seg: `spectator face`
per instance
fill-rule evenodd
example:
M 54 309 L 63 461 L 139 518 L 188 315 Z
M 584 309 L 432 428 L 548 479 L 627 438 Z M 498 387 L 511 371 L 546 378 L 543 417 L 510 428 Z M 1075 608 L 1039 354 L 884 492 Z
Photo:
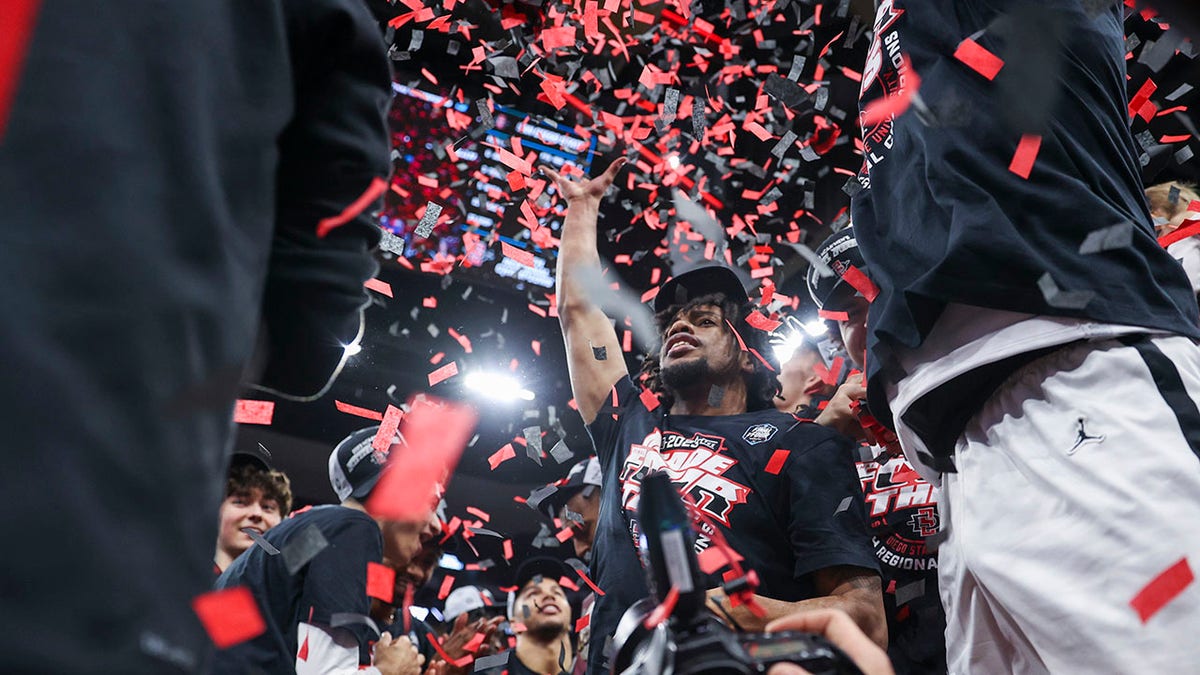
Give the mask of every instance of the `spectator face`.
M 426 542 L 435 541 L 441 537 L 442 531 L 441 525 L 435 513 L 431 512 L 423 522 L 381 521 L 381 527 L 384 543 L 384 563 L 396 570 L 401 577 L 418 556 Z
M 599 489 L 591 485 L 591 490 L 585 489 L 572 496 L 565 505 L 560 515 L 560 520 L 570 526 L 572 530 L 572 542 L 576 556 L 585 562 L 589 561 L 599 510 Z M 582 522 L 572 517 L 567 516 L 567 511 L 582 517 Z M 590 493 L 588 497 L 584 497 L 584 493 Z
M 523 623 L 529 632 L 547 638 L 567 632 L 571 625 L 571 610 L 565 594 L 556 580 L 543 577 L 529 581 L 520 591 L 514 604 L 514 621 Z
M 280 523 L 282 516 L 280 508 L 276 500 L 265 497 L 262 490 L 257 488 L 250 488 L 249 490 L 228 495 L 220 507 L 220 525 L 218 547 L 233 559 L 253 545 L 254 541 L 241 530 L 249 528 L 262 534 Z
M 798 347 L 790 358 L 782 364 L 779 378 L 782 389 L 782 398 L 775 401 L 776 407 L 783 412 L 793 413 L 802 405 L 810 405 L 814 396 L 829 396 L 835 388 L 826 384 L 816 372 L 816 365 L 822 361 L 820 354 L 814 349 Z

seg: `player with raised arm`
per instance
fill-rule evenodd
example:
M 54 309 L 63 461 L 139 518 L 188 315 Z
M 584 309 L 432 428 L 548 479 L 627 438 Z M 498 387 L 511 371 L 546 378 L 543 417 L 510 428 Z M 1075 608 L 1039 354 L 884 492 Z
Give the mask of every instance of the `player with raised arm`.
M 837 607 L 846 610 L 875 641 L 887 643 L 877 565 L 871 552 L 857 478 L 850 456 L 850 441 L 826 429 L 774 410 L 771 401 L 780 391 L 765 333 L 749 326 L 750 301 L 736 274 L 721 267 L 700 268 L 670 280 L 660 289 L 654 304 L 662 348 L 648 355 L 640 378 L 647 388 L 638 387 L 629 376 L 611 323 L 594 301 L 586 279 L 600 277 L 596 237 L 600 201 L 624 162 L 619 159 L 596 179 L 573 182 L 548 169 L 568 204 L 558 262 L 558 303 L 575 399 L 594 441 L 603 471 L 600 515 L 593 548 L 592 571 L 601 590 L 591 622 L 594 636 L 611 635 L 623 611 L 647 593 L 637 555 L 637 506 L 643 476 L 663 470 L 703 516 L 697 551 L 733 549 L 758 576 L 759 584 L 751 599 L 766 612 L 760 617 L 744 603 L 726 597 L 719 573 L 707 578 L 709 606 L 728 621 L 746 630 L 760 630 L 767 622 L 806 607 Z M 598 641 L 589 652 L 588 673 L 604 671 L 607 651 Z

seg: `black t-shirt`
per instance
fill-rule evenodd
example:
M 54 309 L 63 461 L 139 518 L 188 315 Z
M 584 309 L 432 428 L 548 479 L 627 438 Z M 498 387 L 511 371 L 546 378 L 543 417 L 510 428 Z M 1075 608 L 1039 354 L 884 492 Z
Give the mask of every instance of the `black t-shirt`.
M 1045 0 L 1035 5 L 1061 21 L 1062 44 L 1058 46 L 1047 21 L 1004 20 L 1020 3 L 1003 0 L 884 0 L 877 14 L 873 42 L 863 76 L 863 105 L 897 93 L 914 82 L 902 54 L 920 78 L 919 101 L 931 114 L 913 111 L 864 128 L 864 166 L 852 204 L 856 238 L 880 292 L 869 311 L 870 407 L 882 422 L 891 423 L 883 383 L 903 377 L 891 355 L 894 348 L 920 346 L 947 303 L 1149 327 L 1199 337 L 1197 306 L 1185 273 L 1156 242 L 1142 190 L 1137 151 L 1128 127 L 1122 8 L 1117 2 L 1090 19 L 1079 0 Z M 1053 74 L 1052 58 L 1031 64 L 1027 41 L 1061 55 L 1057 77 L 1046 83 L 1052 91 L 1045 123 L 1032 130 L 1011 121 L 1040 102 L 1032 83 L 1043 73 Z M 989 81 L 952 55 L 968 36 L 1006 62 L 994 81 Z M 1133 222 L 1130 245 L 1091 254 L 1080 254 L 1081 245 L 1093 230 Z M 1024 133 L 1043 136 L 1027 181 L 1009 169 Z M 1084 306 L 1066 306 L 1054 289 L 1094 293 Z
M 760 595 L 787 601 L 805 600 L 816 595 L 810 576 L 813 571 L 843 564 L 878 570 L 871 548 L 850 440 L 824 428 L 772 409 L 727 416 L 666 416 L 662 407 L 651 413 L 640 400 L 637 387 L 625 377 L 614 387 L 616 407 L 604 407 L 589 427 L 604 472 L 601 505 L 593 549 L 593 570 L 605 595 L 597 597 L 591 621 L 593 644 L 589 651 L 588 673 L 605 672 L 607 651 L 601 636 L 612 636 L 624 610 L 649 593 L 635 543 L 640 533 L 637 523 L 637 500 L 641 478 L 650 471 L 666 470 L 674 482 L 719 526 L 726 540 L 744 559 L 743 566 L 758 573 Z M 780 449 L 789 451 L 774 473 L 766 469 Z M 698 553 L 711 546 L 711 539 L 701 531 L 696 546 Z M 709 589 L 722 584 L 718 575 L 707 580 Z
M 884 590 L 884 603 L 889 632 L 888 652 L 898 675 L 913 673 L 929 674 L 946 672 L 944 629 L 945 617 L 938 591 L 937 553 L 927 545 L 926 538 L 938 533 L 940 520 L 937 508 L 937 490 L 920 476 L 903 456 L 890 457 L 878 448 L 861 447 L 857 468 L 862 487 L 875 555 L 879 563 Z
M 370 610 L 370 598 L 365 594 L 368 562 L 382 562 L 382 537 L 377 523 L 364 512 L 339 506 L 321 506 L 299 513 L 264 534 L 268 542 L 281 551 L 315 525 L 329 544 L 293 575 L 289 574 L 282 554 L 270 555 L 260 546 L 255 546 L 237 558 L 217 580 L 215 587 L 221 589 L 244 586 L 252 592 L 268 628 L 261 636 L 217 653 L 213 673 L 244 673 L 255 667 L 269 673 L 294 673 L 297 648 L 297 625 L 302 622 L 330 627 L 333 614 L 346 613 L 367 616 Z M 361 646 L 378 638 L 365 623 L 353 623 L 341 628 L 354 633 Z
M 527 667 L 518 657 L 515 649 L 510 649 L 500 654 L 507 654 L 507 661 L 503 663 L 483 669 L 477 670 L 474 672 L 484 675 L 548 675 L 546 674 L 541 674 Z

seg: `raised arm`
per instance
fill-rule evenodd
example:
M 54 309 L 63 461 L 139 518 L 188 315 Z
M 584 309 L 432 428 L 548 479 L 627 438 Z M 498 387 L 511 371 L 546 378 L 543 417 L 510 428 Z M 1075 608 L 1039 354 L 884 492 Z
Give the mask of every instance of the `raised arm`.
M 594 292 L 584 280 L 599 278 L 600 261 L 597 249 L 597 224 L 601 199 L 627 160 L 621 158 L 613 162 L 604 173 L 593 179 L 576 182 L 567 179 L 549 168 L 542 167 L 542 171 L 555 181 L 568 206 L 559 247 L 556 275 L 556 290 L 560 325 L 564 336 L 571 385 L 578 409 L 585 423 L 592 423 L 611 389 L 628 372 L 612 323 L 590 296 Z

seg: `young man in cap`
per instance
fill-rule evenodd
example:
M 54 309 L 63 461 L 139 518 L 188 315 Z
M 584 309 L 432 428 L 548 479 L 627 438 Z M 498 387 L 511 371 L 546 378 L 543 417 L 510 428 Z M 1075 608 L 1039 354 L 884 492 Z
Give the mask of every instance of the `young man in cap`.
M 517 624 L 515 648 L 489 658 L 478 672 L 500 673 L 506 670 L 509 675 L 552 675 L 568 671 L 573 661 L 571 638 L 573 625 L 570 604 L 559 582 L 560 578 L 571 573 L 569 568 L 559 560 L 547 557 L 536 557 L 525 560 L 517 569 L 514 580 L 514 590 L 510 592 L 508 603 L 508 617 L 513 624 Z
M 215 574 L 219 575 L 240 554 L 255 544 L 247 530 L 251 530 L 260 535 L 279 524 L 292 510 L 292 494 L 288 477 L 282 472 L 272 469 L 264 457 L 250 452 L 234 452 L 227 476 L 225 496 L 219 511 L 219 528 L 214 563 Z
M 342 440 L 330 455 L 329 474 L 340 505 L 320 506 L 298 513 L 264 535 L 266 546 L 257 545 L 235 560 L 216 582 L 216 588 L 249 587 L 268 627 L 262 635 L 218 653 L 213 671 L 217 673 L 244 673 L 256 668 L 269 673 L 355 673 L 361 666 L 372 666 L 384 674 L 417 675 L 423 662 L 408 637 L 380 636 L 372 617 L 372 598 L 367 595 L 368 566 L 378 563 L 396 572 L 392 603 L 401 602 L 411 565 L 428 541 L 436 541 L 443 531 L 434 510 L 436 495 L 430 494 L 430 509 L 424 521 L 402 522 L 379 519 L 367 514 L 364 504 L 381 475 L 386 458 L 372 447 L 378 426 L 359 430 Z M 367 659 L 370 643 L 378 637 L 373 660 Z
M 918 474 L 889 435 L 884 443 L 870 432 L 880 428 L 864 424 L 859 411 L 866 392 L 860 371 L 863 367 L 868 301 L 839 274 L 855 267 L 869 279 L 870 271 L 859 253 L 852 227 L 831 235 L 816 251 L 820 262 L 835 273 L 823 276 L 814 267 L 807 276 L 808 290 L 821 313 L 829 317 L 856 370 L 851 380 L 842 385 L 815 421 L 862 441 L 855 457 L 872 534 L 872 541 L 882 574 L 888 630 L 888 654 L 898 675 L 940 675 L 946 673 L 945 616 L 939 596 L 937 546 L 927 540 L 938 533 L 937 489 Z
M 1130 132 L 1123 3 L 1098 1 L 884 0 L 879 7 L 862 84 L 864 166 L 851 188 L 856 240 L 871 271 L 871 283 L 852 273 L 842 277 L 873 297 L 867 330 L 867 397 L 871 414 L 897 432 L 910 462 L 930 481 L 940 485 L 944 540 L 939 556 L 951 672 L 1166 672 L 1200 660 L 1200 585 L 1181 586 L 1200 557 L 1200 347 L 1198 307 L 1185 273 L 1156 242 L 1139 175 L 1139 150 Z M 906 99 L 913 105 L 905 115 L 886 112 Z
M 727 542 L 761 581 L 752 599 L 767 612 L 764 619 L 724 595 L 720 575 L 707 578 L 711 603 L 722 616 L 748 630 L 759 630 L 767 621 L 807 607 L 826 606 L 844 607 L 881 643 L 887 638 L 877 568 L 872 554 L 848 440 L 812 423 L 801 423 L 771 407 L 779 388 L 764 334 L 745 323 L 751 303 L 737 276 L 723 267 L 700 268 L 666 283 L 654 300 L 663 347 L 647 357 L 642 371 L 647 390 L 631 381 L 612 324 L 593 300 L 583 279 L 600 274 L 596 237 L 599 202 L 624 162 L 618 159 L 599 178 L 573 183 L 549 169 L 568 205 L 558 259 L 557 296 L 574 398 L 593 438 L 603 470 L 602 500 L 593 555 L 593 570 L 605 595 L 598 598 L 591 622 L 594 635 L 611 635 L 623 611 L 648 593 L 638 555 L 637 505 L 642 475 L 664 469 L 707 522 L 697 541 L 698 552 Z M 590 649 L 588 673 L 604 670 L 607 651 L 598 642 Z
M 553 492 L 544 497 L 534 506 L 550 519 L 557 519 L 572 529 L 572 543 L 576 556 L 585 563 L 589 562 L 600 508 L 600 489 L 602 482 L 602 471 L 598 458 L 594 456 L 574 464 L 565 478 L 545 486 L 543 490 L 554 488 Z

